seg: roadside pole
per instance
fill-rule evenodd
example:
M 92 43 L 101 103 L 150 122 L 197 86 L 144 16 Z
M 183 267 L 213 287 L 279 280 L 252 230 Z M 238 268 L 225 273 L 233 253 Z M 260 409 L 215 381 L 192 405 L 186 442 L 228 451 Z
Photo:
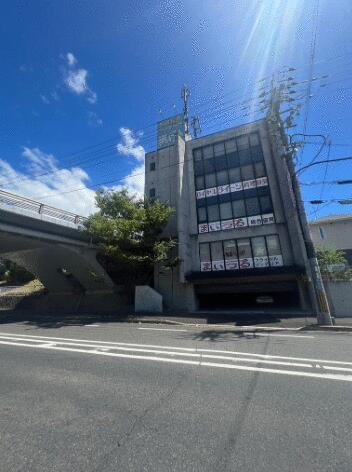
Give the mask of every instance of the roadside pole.
M 297 214 L 306 253 L 309 265 L 309 272 L 312 279 L 312 283 L 315 301 L 315 307 L 318 325 L 331 325 L 333 324 L 328 301 L 319 266 L 314 245 L 312 241 L 303 201 L 302 200 L 300 186 L 296 173 L 293 160 L 293 150 L 290 148 L 285 130 L 280 116 L 281 90 L 273 86 L 271 93 L 271 97 L 268 115 L 268 119 L 271 124 L 270 128 L 274 127 L 279 131 L 279 137 L 275 132 L 273 137 L 278 137 L 284 150 L 283 157 L 285 158 L 290 176 Z

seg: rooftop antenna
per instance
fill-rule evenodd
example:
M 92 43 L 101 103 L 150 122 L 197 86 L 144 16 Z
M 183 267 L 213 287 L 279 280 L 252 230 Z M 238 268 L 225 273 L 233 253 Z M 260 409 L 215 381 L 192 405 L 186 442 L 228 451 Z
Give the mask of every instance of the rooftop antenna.
M 201 132 L 201 129 L 199 116 L 193 116 L 191 119 L 191 124 L 193 132 L 194 139 L 195 137 L 196 139 Z
M 183 109 L 184 118 L 185 130 L 185 135 L 189 134 L 189 127 L 188 108 L 188 102 L 190 94 L 190 90 L 187 85 L 184 84 L 181 90 L 181 97 L 183 101 L 184 106 Z

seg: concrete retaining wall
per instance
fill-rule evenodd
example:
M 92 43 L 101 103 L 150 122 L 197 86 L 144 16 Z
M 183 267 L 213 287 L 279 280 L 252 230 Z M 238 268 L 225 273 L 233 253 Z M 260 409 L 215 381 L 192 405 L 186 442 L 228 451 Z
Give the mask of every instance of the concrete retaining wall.
M 148 312 L 161 313 L 163 310 L 163 298 L 157 291 L 146 285 L 144 286 L 136 286 L 135 291 L 135 312 Z
M 329 301 L 331 311 L 333 316 L 338 317 L 352 317 L 352 282 L 348 281 L 325 281 L 324 283 Z

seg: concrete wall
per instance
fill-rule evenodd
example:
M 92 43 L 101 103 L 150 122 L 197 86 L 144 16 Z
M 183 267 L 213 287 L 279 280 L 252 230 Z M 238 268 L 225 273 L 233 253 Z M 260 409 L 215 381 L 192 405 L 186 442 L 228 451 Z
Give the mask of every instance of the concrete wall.
M 149 286 L 145 285 L 146 286 L 135 286 L 135 312 L 140 312 L 161 313 L 163 310 L 163 298 L 157 291 L 153 289 Z
M 325 222 L 319 223 L 310 224 L 310 230 L 313 241 L 316 246 L 322 246 L 334 249 L 352 249 L 352 217 L 350 220 Z M 319 229 L 320 227 L 322 230 L 322 235 Z
M 352 282 L 346 281 L 325 281 L 324 283 L 329 301 L 331 311 L 333 316 L 338 317 L 352 317 Z

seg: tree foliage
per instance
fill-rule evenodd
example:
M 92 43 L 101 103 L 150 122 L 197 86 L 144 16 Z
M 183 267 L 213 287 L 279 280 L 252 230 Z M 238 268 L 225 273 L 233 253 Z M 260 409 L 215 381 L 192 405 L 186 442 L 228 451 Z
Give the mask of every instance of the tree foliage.
M 89 217 L 85 224 L 86 230 L 98 244 L 104 256 L 126 275 L 126 279 L 136 282 L 144 277 L 150 277 L 155 263 L 161 263 L 165 265 L 174 264 L 176 259 L 171 257 L 171 252 L 176 243 L 174 239 L 161 239 L 161 234 L 173 212 L 169 206 L 158 201 L 145 201 L 132 196 L 125 190 L 118 191 L 104 190 L 98 190 L 96 194 L 96 204 L 100 211 Z
M 318 260 L 322 276 L 329 280 L 351 280 L 352 276 L 352 272 L 351 269 L 345 269 L 337 271 L 332 272 L 329 267 L 330 266 L 338 264 L 344 264 L 347 268 L 347 260 L 344 251 L 323 247 L 316 250 Z
M 4 281 L 9 284 L 17 285 L 21 285 L 29 282 L 35 279 L 35 276 L 29 272 L 24 268 L 9 260 L 0 260 L 0 280 Z

